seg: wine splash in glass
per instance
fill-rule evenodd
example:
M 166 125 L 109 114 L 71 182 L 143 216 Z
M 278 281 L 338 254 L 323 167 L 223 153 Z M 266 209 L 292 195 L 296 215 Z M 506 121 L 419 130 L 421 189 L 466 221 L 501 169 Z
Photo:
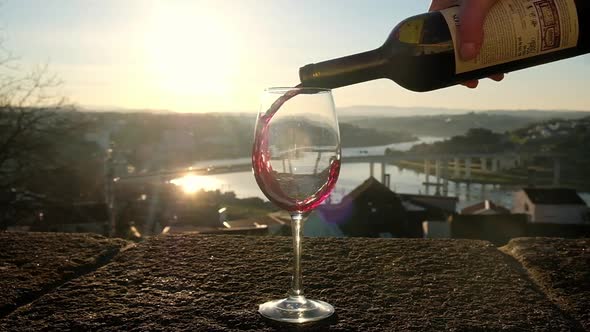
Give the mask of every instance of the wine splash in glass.
M 257 119 L 252 157 L 253 170 L 258 185 L 268 199 L 291 214 L 294 252 L 294 268 L 291 287 L 287 298 L 268 302 L 260 305 L 259 312 L 265 317 L 282 322 L 301 323 L 320 320 L 333 314 L 334 308 L 326 302 L 308 299 L 303 295 L 302 280 L 301 259 L 304 217 L 327 198 L 335 185 L 339 174 L 341 161 L 340 138 L 337 119 L 331 91 L 326 89 L 297 87 L 293 88 L 272 88 L 264 91 L 261 108 Z

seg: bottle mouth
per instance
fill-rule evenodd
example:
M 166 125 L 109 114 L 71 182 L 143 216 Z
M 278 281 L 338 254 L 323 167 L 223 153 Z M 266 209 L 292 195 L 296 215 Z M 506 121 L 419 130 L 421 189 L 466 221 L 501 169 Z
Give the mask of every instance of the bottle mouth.
M 298 91 L 302 94 L 308 94 L 327 93 L 331 93 L 331 89 L 319 87 L 297 86 L 295 87 L 273 87 L 267 88 L 263 91 L 266 93 L 279 94 L 284 94 L 290 91 Z

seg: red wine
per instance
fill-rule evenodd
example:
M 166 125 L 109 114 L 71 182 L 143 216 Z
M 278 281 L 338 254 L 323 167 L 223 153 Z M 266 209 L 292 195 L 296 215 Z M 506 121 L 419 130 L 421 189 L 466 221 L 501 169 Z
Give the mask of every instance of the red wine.
M 458 84 L 465 81 L 483 78 L 493 74 L 510 72 L 584 54 L 590 52 L 590 0 L 500 0 L 491 10 L 484 25 L 485 37 L 481 52 L 477 59 L 470 61 L 460 60 L 457 50 L 458 7 L 419 15 L 404 20 L 393 30 L 384 44 L 375 50 L 309 65 L 300 68 L 299 75 L 303 86 L 327 88 L 331 89 L 381 78 L 387 78 L 410 90 L 421 92 L 438 89 Z
M 291 212 L 307 212 L 315 208 L 327 198 L 336 184 L 340 169 L 340 158 L 331 158 L 329 167 L 321 172 L 310 174 L 295 174 L 291 171 L 280 172 L 273 169 L 271 161 L 272 156 L 269 145 L 269 133 L 271 120 L 285 102 L 302 93 L 306 93 L 306 89 L 295 89 L 289 91 L 275 101 L 266 113 L 260 116 L 257 124 L 252 155 L 252 162 L 255 178 L 260 188 L 268 199 L 281 208 Z

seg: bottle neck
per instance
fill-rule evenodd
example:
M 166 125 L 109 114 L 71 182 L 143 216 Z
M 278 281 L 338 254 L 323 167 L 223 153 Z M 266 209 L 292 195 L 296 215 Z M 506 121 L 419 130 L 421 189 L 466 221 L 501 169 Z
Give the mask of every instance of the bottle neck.
M 382 54 L 381 49 L 374 50 L 314 64 L 310 64 L 300 68 L 299 73 L 302 86 L 324 88 L 332 89 L 386 77 L 388 60 Z

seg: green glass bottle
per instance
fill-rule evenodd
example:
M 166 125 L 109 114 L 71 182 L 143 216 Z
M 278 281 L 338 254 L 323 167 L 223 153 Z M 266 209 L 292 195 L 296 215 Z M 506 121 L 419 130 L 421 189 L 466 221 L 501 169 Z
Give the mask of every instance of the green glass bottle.
M 375 50 L 304 66 L 299 70 L 301 86 L 327 88 L 331 89 L 382 78 L 390 79 L 407 89 L 420 92 L 434 90 L 455 85 L 468 80 L 484 78 L 493 74 L 510 72 L 580 55 L 590 52 L 590 0 L 500 0 L 488 14 L 484 28 L 485 37 L 481 52 L 477 59 L 467 62 L 460 59 L 457 51 L 458 6 L 441 11 L 426 13 L 409 18 L 400 23 L 391 33 L 383 45 Z

